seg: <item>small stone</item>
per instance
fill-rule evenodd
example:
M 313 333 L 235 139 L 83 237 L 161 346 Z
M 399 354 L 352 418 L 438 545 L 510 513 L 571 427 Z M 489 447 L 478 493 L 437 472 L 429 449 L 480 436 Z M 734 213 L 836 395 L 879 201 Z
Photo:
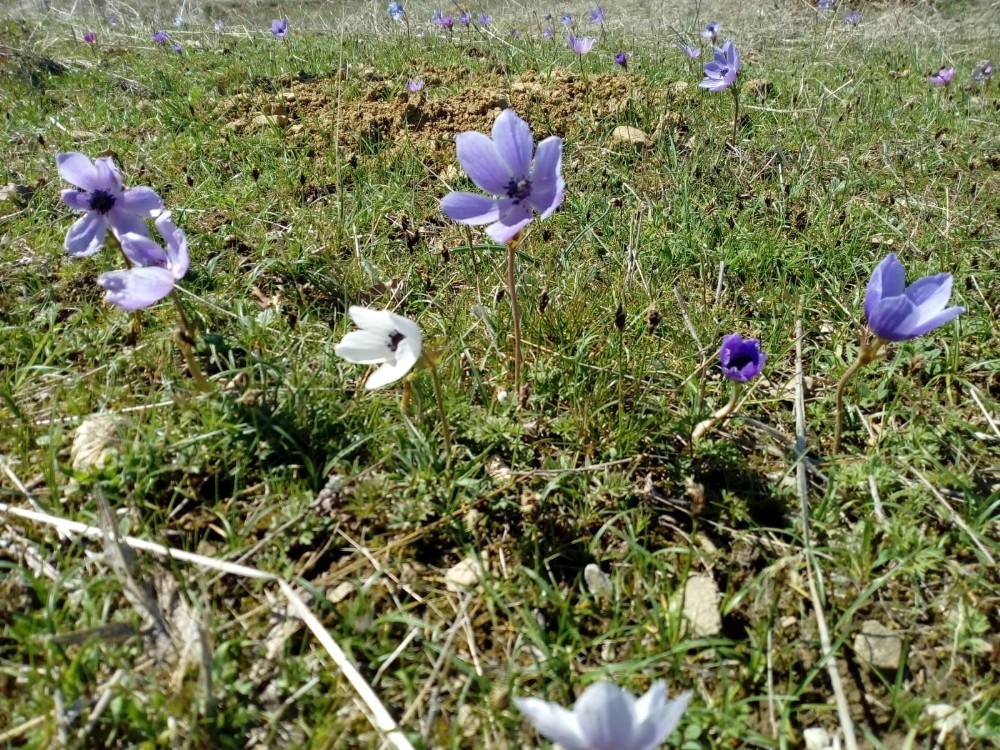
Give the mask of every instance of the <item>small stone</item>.
M 456 593 L 475 587 L 481 579 L 483 574 L 483 565 L 478 559 L 469 557 L 464 559 L 448 570 L 445 574 L 446 589 Z
M 252 119 L 251 124 L 256 127 L 265 127 L 276 126 L 283 127 L 288 124 L 288 117 L 281 115 L 272 115 L 262 114 L 256 116 Z
M 722 622 L 719 607 L 720 595 L 716 582 L 710 575 L 702 574 L 696 574 L 689 577 L 684 587 L 683 615 L 688 624 L 690 634 L 694 637 L 705 637 L 718 634 L 722 629 Z
M 621 125 L 614 128 L 611 135 L 611 140 L 612 144 L 625 144 L 633 146 L 640 149 L 645 149 L 650 148 L 655 145 L 653 140 L 641 129 L 630 126 Z
M 344 581 L 339 584 L 326 594 L 326 597 L 329 603 L 335 604 L 341 602 L 353 593 L 355 589 L 354 583 Z
M 805 750 L 834 750 L 834 748 L 839 748 L 839 743 L 835 743 L 834 739 L 824 727 L 811 727 L 803 730 L 803 738 Z
M 865 620 L 860 631 L 856 636 L 853 645 L 855 651 L 861 660 L 873 667 L 888 670 L 894 670 L 898 669 L 902 655 L 902 638 L 894 631 L 877 621 L 873 620 Z
M 121 430 L 125 422 L 121 416 L 109 413 L 98 413 L 87 416 L 77 428 L 70 451 L 71 463 L 74 471 L 84 471 L 102 467 L 109 458 L 117 452 L 121 442 Z
M 613 593 L 613 586 L 610 577 L 602 571 L 600 567 L 594 563 L 590 563 L 584 567 L 584 579 L 591 594 L 597 598 L 610 598 Z

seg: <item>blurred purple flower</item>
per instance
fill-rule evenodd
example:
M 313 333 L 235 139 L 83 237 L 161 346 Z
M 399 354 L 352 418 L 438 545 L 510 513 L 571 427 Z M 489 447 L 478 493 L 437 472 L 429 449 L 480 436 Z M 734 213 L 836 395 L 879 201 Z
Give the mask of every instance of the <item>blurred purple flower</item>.
M 431 19 L 433 23 L 440 23 L 444 16 L 443 12 L 439 9 L 437 9 L 432 12 L 432 17 Z
M 592 24 L 603 24 L 605 20 L 605 12 L 603 6 L 598 6 L 589 12 L 589 19 Z
M 857 26 L 860 21 L 861 15 L 859 11 L 853 11 L 847 15 L 844 19 L 845 24 L 852 26 Z
M 182 45 L 179 43 L 175 42 L 172 46 L 172 50 L 176 53 L 181 53 L 182 51 Z
M 288 30 L 288 24 L 287 19 L 281 18 L 283 19 L 274 19 L 271 23 L 271 32 L 274 37 L 278 39 L 282 39 L 286 38 Z
M 614 59 L 615 64 L 627 69 L 628 64 L 628 60 L 633 56 L 633 51 L 626 52 L 622 51 L 615 54 Z
M 512 28 L 509 33 L 510 37 L 515 39 L 520 37 L 520 31 L 516 28 Z
M 993 64 L 988 60 L 982 60 L 973 68 L 971 76 L 973 80 L 979 82 L 986 82 L 993 76 Z
M 395 1 L 389 3 L 387 7 L 387 14 L 394 22 L 401 22 L 405 20 L 405 11 L 403 6 L 400 2 L 393 0 Z
M 699 83 L 700 87 L 716 92 L 724 90 L 730 86 L 736 79 L 740 66 L 740 56 L 732 40 L 727 40 L 722 48 L 715 47 L 714 60 L 704 65 L 704 72 L 705 78 Z
M 952 80 L 955 72 L 955 68 L 941 68 L 938 73 L 928 77 L 928 82 L 935 86 L 947 86 Z
M 701 47 L 695 48 L 686 44 L 680 44 L 676 46 L 690 59 L 696 59 L 700 57 L 701 51 Z
M 469 12 L 463 12 L 459 17 L 459 22 L 464 26 L 468 26 L 472 21 L 472 14 Z
M 119 18 L 115 15 L 111 15 L 109 18 L 109 24 L 113 27 L 117 27 L 119 23 Z
M 103 245 L 108 226 L 118 238 L 127 233 L 149 236 L 145 220 L 157 215 L 163 208 L 162 199 L 149 187 L 124 188 L 119 171 L 110 156 L 92 160 L 80 152 L 67 152 L 56 155 L 58 173 L 63 179 L 78 188 L 62 190 L 61 200 L 72 209 L 87 212 L 70 227 L 63 246 L 72 256 L 85 257 L 97 252 Z
M 164 30 L 160 30 L 153 33 L 152 38 L 155 43 L 165 43 L 168 38 L 168 33 Z
M 85 33 L 83 38 L 86 43 L 92 44 L 96 42 L 96 33 L 92 32 Z
M 565 183 L 560 173 L 563 144 L 561 137 L 550 136 L 535 146 L 530 128 L 512 109 L 505 109 L 496 120 L 492 129 L 492 138 L 481 133 L 472 131 L 460 133 L 456 139 L 458 160 L 475 186 L 495 197 L 463 192 L 452 192 L 441 201 L 442 211 L 451 219 L 470 225 L 491 224 L 485 231 L 496 243 L 507 243 L 529 224 L 536 210 L 543 220 L 551 215 L 564 200 Z
M 217 34 L 222 32 L 224 28 L 223 20 L 216 20 L 214 24 L 214 30 Z
M 184 20 L 182 16 L 178 15 L 175 19 L 173 23 L 173 28 L 179 28 L 184 25 Z
M 552 26 L 547 26 L 541 34 L 542 38 L 549 39 L 554 36 L 554 31 Z
M 172 224 L 170 212 L 165 211 L 155 221 L 156 227 L 166 244 L 166 249 L 148 237 L 140 234 L 126 233 L 120 239 L 123 252 L 134 265 L 129 269 L 103 273 L 98 279 L 98 284 L 105 289 L 105 300 L 128 311 L 148 307 L 170 294 L 176 282 L 183 278 L 189 267 L 188 245 L 184 232 Z
M 490 26 L 491 22 L 491 18 L 489 14 L 482 13 L 478 18 L 478 24 L 485 28 Z
M 717 41 L 721 28 L 720 22 L 716 21 L 710 21 L 700 33 L 701 38 L 705 41 L 713 44 Z
M 577 38 L 571 31 L 568 40 L 568 48 L 573 52 L 581 56 L 587 54 L 593 47 L 597 40 L 592 37 L 585 37 Z
M 438 22 L 442 28 L 450 31 L 452 28 L 454 23 L 454 19 L 451 15 L 447 15 L 440 18 Z
M 719 360 L 724 375 L 728 380 L 744 383 L 757 376 L 762 370 L 767 360 L 767 355 L 760 350 L 760 339 L 745 339 L 739 334 L 734 333 L 724 337 L 719 353 Z
M 422 77 L 417 77 L 417 78 L 408 80 L 407 84 L 407 88 L 409 92 L 414 93 L 418 93 L 423 90 L 425 85 Z
M 817 5 L 818 10 L 824 10 L 831 11 L 835 9 L 836 4 L 836 0 L 818 0 Z
M 962 307 L 948 307 L 953 281 L 952 274 L 946 273 L 923 277 L 907 287 L 905 283 L 905 270 L 895 254 L 891 253 L 877 265 L 868 285 L 864 302 L 865 313 L 869 328 L 879 338 L 889 341 L 901 341 L 919 337 L 952 320 L 966 310 Z
M 569 27 L 573 22 L 573 16 L 569 13 L 565 13 L 562 17 L 561 21 L 562 25 Z

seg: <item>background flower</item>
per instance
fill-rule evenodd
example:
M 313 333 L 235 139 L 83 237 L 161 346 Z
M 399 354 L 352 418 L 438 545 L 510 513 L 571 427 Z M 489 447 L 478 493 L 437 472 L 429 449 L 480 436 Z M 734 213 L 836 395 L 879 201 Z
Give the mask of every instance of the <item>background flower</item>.
M 172 223 L 170 212 L 162 212 L 156 221 L 156 227 L 167 245 L 165 249 L 148 237 L 136 234 L 124 234 L 121 239 L 122 250 L 134 265 L 129 269 L 104 273 L 98 278 L 98 284 L 105 289 L 105 300 L 124 309 L 133 310 L 148 307 L 170 294 L 176 282 L 183 278 L 189 267 L 188 243 L 184 232 Z
M 700 57 L 701 51 L 700 47 L 696 48 L 685 44 L 678 44 L 678 48 L 682 50 L 687 57 L 691 59 L 696 59 Z
M 880 338 L 889 341 L 901 341 L 919 337 L 952 320 L 966 310 L 962 307 L 948 307 L 953 281 L 952 274 L 942 273 L 922 278 L 907 287 L 905 283 L 905 270 L 895 253 L 891 253 L 877 265 L 869 282 L 864 302 L 865 313 L 869 328 Z
M 928 77 L 928 81 L 933 85 L 938 86 L 944 86 L 949 84 L 953 78 L 955 72 L 955 68 L 941 68 L 939 72 Z
M 855 26 L 859 23 L 861 15 L 859 11 L 853 11 L 846 16 L 844 20 L 845 24 L 851 26 Z
M 993 76 L 993 66 L 990 60 L 982 60 L 973 68 L 972 75 L 973 80 L 980 82 L 988 81 Z
M 590 11 L 589 16 L 590 22 L 596 24 L 603 24 L 605 20 L 605 12 L 603 6 L 598 6 Z
M 350 306 L 349 315 L 360 330 L 347 333 L 335 347 L 335 354 L 348 361 L 359 364 L 381 364 L 382 366 L 369 376 L 366 382 L 366 389 L 371 390 L 393 383 L 406 375 L 420 358 L 422 347 L 422 333 L 420 327 L 411 320 L 388 311 L 380 311 L 358 306 Z
M 152 38 L 155 43 L 165 43 L 168 37 L 168 33 L 164 30 L 160 30 L 153 33 Z
M 699 86 L 716 92 L 724 90 L 730 86 L 736 79 L 740 66 L 740 54 L 730 39 L 720 48 L 716 47 L 713 61 L 705 64 L 704 69 L 705 78 L 700 82 Z
M 714 44 L 717 40 L 718 36 L 721 31 L 721 24 L 717 21 L 710 21 L 700 33 L 701 38 L 705 41 Z
M 287 19 L 274 19 L 271 23 L 271 32 L 274 37 L 279 39 L 283 39 L 286 37 L 288 29 L 288 24 Z
M 719 361 L 725 377 L 730 380 L 738 382 L 746 382 L 757 376 L 762 370 L 768 358 L 760 349 L 760 339 L 745 339 L 739 334 L 734 333 L 724 337 L 719 353 Z
M 84 34 L 84 41 L 91 44 L 95 43 L 96 39 L 96 34 L 93 32 L 88 32 Z
M 634 55 L 631 51 L 627 52 L 622 51 L 615 54 L 614 59 L 615 63 L 620 66 L 627 68 L 628 64 L 628 60 Z
M 570 31 L 568 41 L 568 48 L 575 53 L 581 56 L 588 53 L 593 47 L 597 40 L 592 37 L 584 37 L 578 38 Z
M 422 77 L 417 78 L 408 80 L 407 87 L 408 91 L 412 93 L 417 93 L 423 90 L 424 86 L 424 81 Z
M 404 21 L 405 17 L 405 13 L 402 3 L 393 1 L 389 3 L 387 9 L 387 13 L 392 20 L 398 22 Z

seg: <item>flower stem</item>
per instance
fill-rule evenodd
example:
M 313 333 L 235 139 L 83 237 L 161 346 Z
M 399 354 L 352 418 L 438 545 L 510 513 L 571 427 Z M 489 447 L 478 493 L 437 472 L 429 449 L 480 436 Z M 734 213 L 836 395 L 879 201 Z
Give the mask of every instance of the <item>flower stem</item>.
M 708 432 L 723 420 L 730 416 L 735 409 L 737 402 L 742 391 L 742 383 L 734 381 L 732 394 L 730 400 L 722 407 L 715 412 L 712 416 L 696 425 L 691 438 L 692 444 L 699 441 Z
M 445 443 L 446 455 L 446 461 L 450 464 L 452 454 L 451 433 L 444 405 L 443 392 L 437 367 L 434 355 L 425 352 L 422 357 L 431 374 L 435 395 L 439 417 L 441 421 L 443 437 Z
M 195 342 L 194 329 L 192 328 L 177 294 L 173 292 L 171 295 L 178 313 L 179 321 L 178 327 L 174 334 L 174 339 L 184 358 L 197 389 L 205 393 L 211 392 L 212 388 L 200 367 L 193 353 L 193 346 Z
M 733 146 L 735 147 L 738 141 L 739 111 L 739 92 L 737 86 L 733 85 L 731 88 L 734 100 L 734 111 L 733 134 Z
M 882 339 L 877 339 L 873 342 L 863 344 L 856 359 L 845 372 L 836 387 L 835 402 L 835 430 L 832 451 L 835 454 L 839 453 L 842 433 L 844 408 L 843 404 L 845 387 L 850 379 L 856 374 L 859 369 L 875 360 L 879 355 L 882 348 L 887 342 Z
M 514 341 L 515 397 L 516 403 L 520 402 L 522 371 L 521 348 L 521 328 L 519 307 L 516 286 L 516 258 L 519 241 L 516 237 L 507 243 L 507 270 L 508 290 L 512 312 L 512 321 Z

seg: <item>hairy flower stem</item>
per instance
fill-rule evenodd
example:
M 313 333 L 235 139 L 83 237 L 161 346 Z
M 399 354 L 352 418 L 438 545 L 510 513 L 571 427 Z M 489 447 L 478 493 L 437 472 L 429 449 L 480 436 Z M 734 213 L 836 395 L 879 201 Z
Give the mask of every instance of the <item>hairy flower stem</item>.
M 733 391 L 730 400 L 722 407 L 715 412 L 712 416 L 696 425 L 691 438 L 692 444 L 696 443 L 706 434 L 717 425 L 731 415 L 735 408 L 742 391 L 742 383 L 734 381 L 733 386 Z
M 836 387 L 835 402 L 835 430 L 832 451 L 833 455 L 839 453 L 842 433 L 844 409 L 843 405 L 845 388 L 849 380 L 864 366 L 874 361 L 880 354 L 887 342 L 877 337 L 874 342 L 863 344 L 856 359 L 845 372 Z
M 441 423 L 446 452 L 446 462 L 450 464 L 452 454 L 451 433 L 444 405 L 443 392 L 437 367 L 435 355 L 425 351 L 422 355 L 422 359 L 424 363 L 430 371 L 434 388 L 438 412 Z
M 171 295 L 178 313 L 179 321 L 178 327 L 174 334 L 174 340 L 180 350 L 198 390 L 207 393 L 212 391 L 212 387 L 200 367 L 193 353 L 193 346 L 195 342 L 195 333 L 188 320 L 178 296 L 175 292 Z
M 733 146 L 735 147 L 738 142 L 738 132 L 740 112 L 739 111 L 739 93 L 737 85 L 733 85 L 730 89 L 733 95 L 734 101 L 734 111 L 733 134 Z
M 515 237 L 507 243 L 507 270 L 508 290 L 512 312 L 512 320 L 514 343 L 514 363 L 515 397 L 516 403 L 520 402 L 522 375 L 521 329 L 520 314 L 516 286 L 516 264 L 517 248 L 520 243 L 520 237 Z

